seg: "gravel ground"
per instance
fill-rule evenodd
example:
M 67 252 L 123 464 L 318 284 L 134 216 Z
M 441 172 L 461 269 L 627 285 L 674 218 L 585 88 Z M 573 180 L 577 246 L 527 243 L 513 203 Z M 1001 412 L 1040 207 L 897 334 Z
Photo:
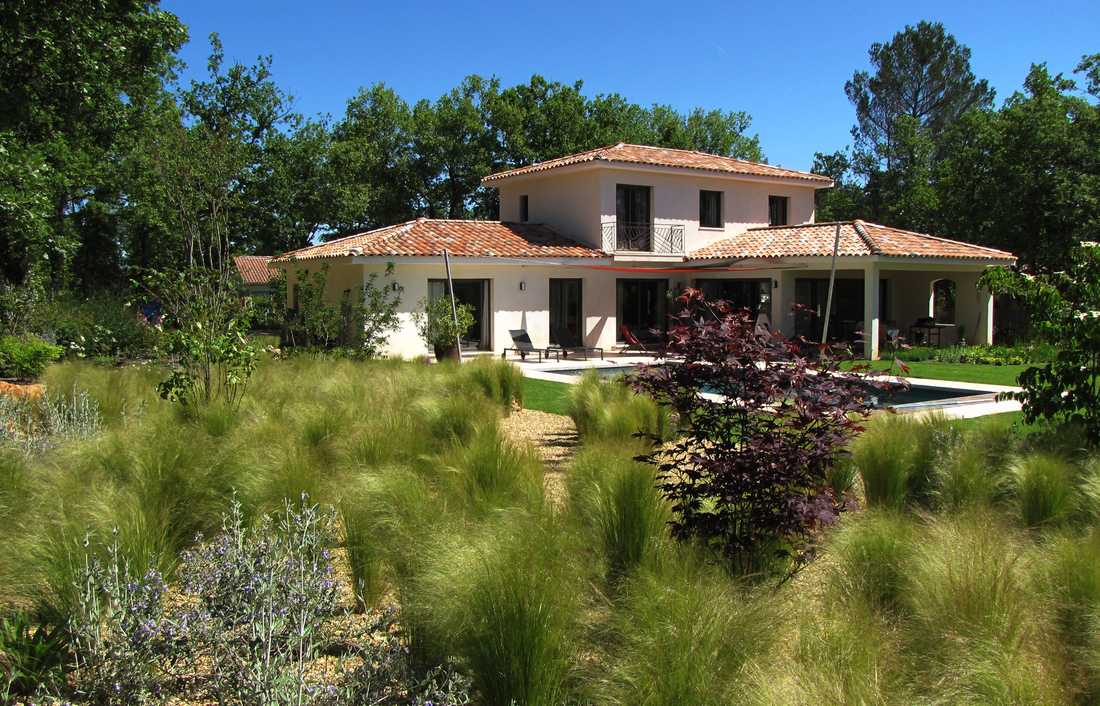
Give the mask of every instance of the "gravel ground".
M 532 445 L 543 460 L 546 467 L 545 484 L 548 497 L 559 508 L 563 506 L 566 498 L 565 474 L 579 441 L 575 426 L 569 417 L 539 411 L 524 409 L 516 409 L 501 422 L 501 428 L 506 435 L 517 443 Z

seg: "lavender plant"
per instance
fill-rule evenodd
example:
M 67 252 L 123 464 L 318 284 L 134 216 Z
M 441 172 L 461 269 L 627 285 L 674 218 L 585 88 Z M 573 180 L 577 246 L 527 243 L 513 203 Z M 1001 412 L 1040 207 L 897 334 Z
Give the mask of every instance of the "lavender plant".
M 334 516 L 323 513 L 304 496 L 297 508 L 288 502 L 276 520 L 266 516 L 251 530 L 245 527 L 241 507 L 234 497 L 220 536 L 183 555 L 181 575 L 185 592 L 195 598 L 195 606 L 187 621 L 193 626 L 192 649 L 208 658 L 212 666 L 211 689 L 222 702 L 303 704 L 307 701 L 306 664 L 316 656 L 318 633 L 324 620 L 336 611 L 338 593 L 327 548 Z
M 160 694 L 159 666 L 173 658 L 166 635 L 163 599 L 166 585 L 158 572 L 151 571 L 141 578 L 132 575 L 127 561 L 120 553 L 117 529 L 107 547 L 105 561 L 88 552 L 76 582 L 76 606 L 69 620 L 69 632 L 74 658 L 73 673 L 76 693 L 95 702 L 113 704 L 142 703 Z M 90 537 L 85 537 L 84 548 L 89 549 Z

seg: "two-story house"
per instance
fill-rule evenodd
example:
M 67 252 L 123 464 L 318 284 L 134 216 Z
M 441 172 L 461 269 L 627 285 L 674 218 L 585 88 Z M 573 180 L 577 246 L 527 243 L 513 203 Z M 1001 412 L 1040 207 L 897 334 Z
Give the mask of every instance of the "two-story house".
M 993 298 L 976 287 L 976 279 L 988 265 L 1012 263 L 1011 253 L 859 221 L 815 224 L 815 190 L 833 186 L 828 177 L 700 152 L 619 144 L 485 176 L 482 184 L 499 189 L 500 221 L 420 219 L 345 237 L 277 257 L 274 265 L 294 269 L 330 263 L 329 288 L 332 296 L 361 287 L 370 273 L 394 264 L 394 279 L 403 289 L 400 330 L 390 339 L 389 353 L 413 357 L 427 352 L 412 325 L 412 314 L 421 298 L 444 296 L 443 250 L 450 255 L 456 298 L 474 308 L 475 322 L 463 343 L 471 349 L 498 352 L 511 345 L 509 329 L 526 329 L 537 347 L 583 343 L 613 350 L 628 331 L 642 340 L 665 327 L 670 294 L 688 285 L 747 307 L 786 334 L 820 340 L 835 246 L 837 276 L 828 336 L 866 343 L 865 354 L 877 358 L 880 342 L 896 332 L 946 343 L 960 337 L 979 344 L 993 341 Z

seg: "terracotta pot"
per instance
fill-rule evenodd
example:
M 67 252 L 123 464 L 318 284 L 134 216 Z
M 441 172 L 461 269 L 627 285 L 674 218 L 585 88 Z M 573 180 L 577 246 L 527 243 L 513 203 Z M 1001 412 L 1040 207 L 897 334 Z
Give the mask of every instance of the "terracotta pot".
M 437 345 L 434 348 L 435 357 L 438 362 L 442 362 L 446 360 L 452 360 L 456 362 L 461 362 L 461 353 L 459 348 L 454 345 L 445 347 Z

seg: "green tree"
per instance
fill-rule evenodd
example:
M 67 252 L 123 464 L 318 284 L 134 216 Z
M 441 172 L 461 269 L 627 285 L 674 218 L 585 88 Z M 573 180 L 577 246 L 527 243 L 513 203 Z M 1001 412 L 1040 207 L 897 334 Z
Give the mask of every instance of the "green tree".
M 81 225 L 104 226 L 103 218 L 78 218 L 81 211 L 99 202 L 106 213 L 121 207 L 119 192 L 108 184 L 126 146 L 127 134 L 138 127 L 149 96 L 157 94 L 177 63 L 174 54 L 187 39 L 186 30 L 176 16 L 145 0 L 11 0 L 0 5 L 0 126 L 5 153 L 3 170 L 29 168 L 26 177 L 14 181 L 5 178 L 5 214 L 0 217 L 0 249 L 22 251 L 23 257 L 5 260 L 6 277 L 20 280 L 28 267 L 49 263 L 55 277 L 63 274 L 82 236 Z M 48 235 L 42 238 L 41 219 L 48 213 Z M 30 230 L 23 230 L 32 205 L 34 225 Z
M 815 192 L 816 208 L 816 221 L 821 222 L 848 220 L 863 217 L 866 211 L 865 196 L 862 185 L 857 181 L 850 151 L 846 149 L 829 154 L 816 152 L 811 172 L 832 178 L 834 185 L 831 189 L 819 189 Z
M 1094 444 L 1100 443 L 1100 314 L 1100 245 L 1091 241 L 1071 250 L 1066 271 L 1032 276 L 1005 268 L 993 268 L 984 273 L 979 284 L 994 293 L 1016 297 L 1028 307 L 1036 335 L 1059 351 L 1054 359 L 1039 367 L 1032 367 L 1020 374 L 1019 382 L 1023 391 L 1006 395 L 1021 401 L 1026 420 L 1031 423 L 1039 419 L 1080 424 Z
M 331 193 L 327 223 L 337 233 L 382 226 L 407 220 L 418 213 L 418 201 L 414 188 L 414 172 L 415 156 L 412 143 L 412 114 L 408 104 L 390 88 L 379 82 L 368 89 L 362 89 L 348 103 L 343 119 L 334 126 L 330 159 L 331 179 Z
M 940 204 L 938 217 L 943 229 L 952 228 L 960 237 L 1017 253 L 1025 264 L 1052 271 L 1066 266 L 1072 249 L 1100 227 L 1100 106 L 1076 93 L 1076 83 L 1060 75 L 1051 75 L 1045 65 L 1032 66 L 1022 92 L 1015 93 L 998 112 L 976 111 L 962 118 L 944 137 L 945 157 L 935 170 L 935 184 Z M 1087 71 L 1090 65 L 1086 59 L 1080 66 Z
M 898 136 L 899 118 L 906 116 L 927 132 L 934 144 L 943 131 L 969 109 L 990 107 L 995 94 L 985 80 L 977 80 L 970 68 L 970 49 L 961 44 L 938 23 L 922 21 L 915 26 L 907 26 L 887 43 L 874 43 L 868 54 L 875 72 L 857 71 L 845 86 L 845 92 L 856 109 L 857 124 L 853 130 L 858 148 L 868 151 L 885 162 L 885 169 L 892 167 L 893 143 Z M 901 129 L 911 132 L 912 126 Z

